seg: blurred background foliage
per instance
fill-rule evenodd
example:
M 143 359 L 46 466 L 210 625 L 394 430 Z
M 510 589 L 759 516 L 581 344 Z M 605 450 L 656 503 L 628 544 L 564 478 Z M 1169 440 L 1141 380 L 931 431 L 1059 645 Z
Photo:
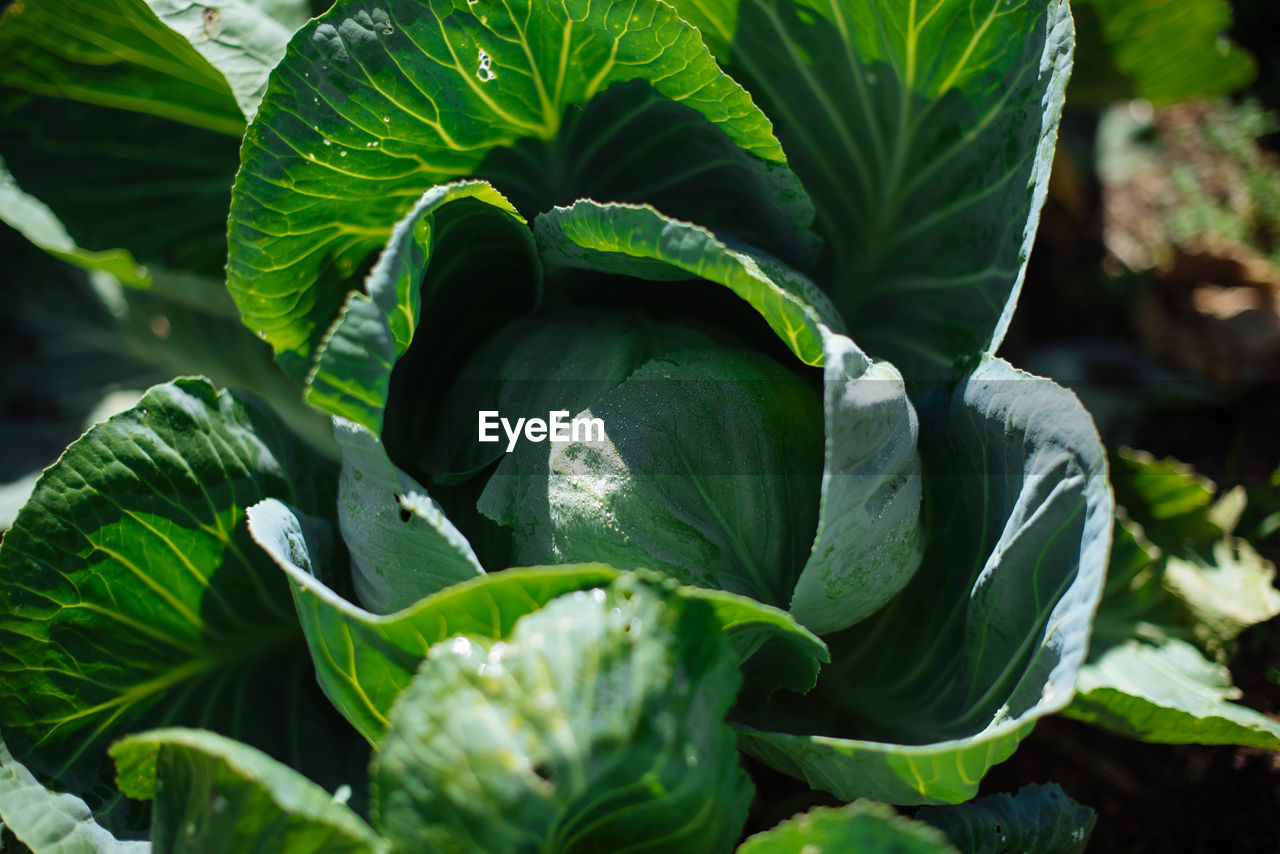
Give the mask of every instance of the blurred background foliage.
M 1126 609 L 1162 640 L 1148 649 L 1189 652 L 1184 671 L 1246 718 L 1249 708 L 1280 721 L 1280 618 L 1275 617 L 1275 563 L 1280 557 L 1280 3 L 1262 0 L 1073 0 L 1079 44 L 1049 196 L 1019 309 L 1003 351 L 1008 359 L 1073 388 L 1090 409 L 1112 454 L 1112 477 L 1120 507 L 1111 577 L 1090 660 L 1104 649 L 1107 617 Z M 985 781 L 991 792 L 1052 775 L 1072 797 L 1099 810 L 1090 852 L 1274 851 L 1280 835 L 1280 753 L 1246 746 L 1150 745 L 1062 717 L 1040 726 L 1014 758 Z

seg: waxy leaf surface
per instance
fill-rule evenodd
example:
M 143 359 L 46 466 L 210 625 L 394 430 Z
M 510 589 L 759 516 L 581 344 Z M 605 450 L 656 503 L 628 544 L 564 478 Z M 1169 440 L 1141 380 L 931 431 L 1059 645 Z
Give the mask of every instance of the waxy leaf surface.
M 1022 280 L 1046 190 L 1072 52 L 1072 25 L 1067 0 L 936 0 L 927 4 L 894 0 L 674 0 L 673 5 L 700 30 L 719 62 L 750 91 L 773 122 L 793 168 L 813 198 L 826 257 L 816 277 L 845 317 L 850 335 L 870 355 L 892 361 L 911 382 L 950 378 L 971 369 L 980 353 L 993 352 L 1004 336 Z

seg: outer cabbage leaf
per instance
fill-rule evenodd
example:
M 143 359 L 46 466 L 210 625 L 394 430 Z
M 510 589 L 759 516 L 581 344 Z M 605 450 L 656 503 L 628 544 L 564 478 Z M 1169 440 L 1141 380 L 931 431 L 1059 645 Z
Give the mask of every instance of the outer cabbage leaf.
M 696 276 L 724 285 L 750 303 L 803 362 L 823 367 L 825 452 L 817 536 L 789 604 L 800 623 L 820 634 L 847 627 L 877 610 L 906 584 L 919 563 L 921 553 L 919 460 L 915 451 L 916 417 L 900 375 L 888 364 L 874 362 L 839 332 L 835 313 L 807 279 L 778 265 L 729 248 L 702 228 L 665 217 L 650 208 L 580 202 L 567 209 L 556 209 L 538 218 L 535 231 L 548 266 L 573 266 L 658 280 Z
M 251 850 L 285 852 L 292 854 L 373 854 L 386 851 L 385 842 L 349 807 L 289 767 L 248 746 L 208 731 L 170 728 L 133 735 L 112 745 L 111 754 L 118 768 L 119 789 L 134 799 L 153 800 L 151 842 L 154 853 L 198 851 L 204 854 L 238 854 Z
M 932 536 L 920 569 L 904 590 L 876 615 L 832 641 L 834 665 L 825 670 L 816 693 L 836 710 L 829 720 L 811 723 L 832 735 L 804 735 L 764 731 L 770 719 L 767 709 L 740 738 L 743 748 L 781 769 L 844 798 L 864 796 L 897 803 L 959 802 L 973 796 L 986 769 L 1009 756 L 1039 717 L 1061 710 L 1070 701 L 1103 585 L 1114 505 L 1106 476 L 1106 459 L 1091 420 L 1074 396 L 1049 381 L 1018 372 L 1002 361 L 988 358 L 950 395 L 921 403 L 921 443 L 925 481 L 925 512 Z
M 1045 195 L 1072 52 L 1072 25 L 1067 0 L 938 0 L 926 4 L 895 0 L 672 0 L 679 12 L 699 29 L 721 64 L 747 87 L 773 121 L 793 167 L 813 197 L 826 250 L 825 271 L 817 277 L 848 321 L 850 334 L 870 355 L 891 360 L 910 381 L 949 377 L 970 369 L 979 354 L 994 351 L 1004 336 L 1021 284 Z
M 246 120 L 252 120 L 264 95 L 270 70 L 283 58 L 292 28 L 252 0 L 147 0 L 147 5 L 164 24 L 185 38 L 198 53 L 214 67 L 225 80 Z M 297 20 L 297 10 L 282 9 L 276 11 Z M 297 25 L 306 20 L 305 13 Z M 297 2 L 286 4 L 297 7 Z
M 182 379 L 150 390 L 133 409 L 94 427 L 42 476 L 34 494 L 0 544 L 0 725 L 17 758 L 86 798 L 107 772 L 104 749 L 109 740 L 142 727 L 175 723 L 199 725 L 238 735 L 325 779 L 344 757 L 343 748 L 319 753 L 305 748 L 310 739 L 327 739 L 338 722 L 312 684 L 303 638 L 278 571 L 254 546 L 242 522 L 248 505 L 274 495 L 316 512 L 333 499 L 332 468 L 314 457 L 267 412 L 197 379 Z
M 244 116 L 224 76 L 178 33 L 161 21 L 144 0 L 50 0 L 38 3 L 19 2 L 8 6 L 0 23 L 0 85 L 36 94 L 157 116 L 234 137 L 242 135 L 245 125 Z
M 663 587 L 630 575 L 603 589 L 567 594 L 517 622 L 507 641 L 491 642 L 459 637 L 435 646 L 396 705 L 372 769 L 375 823 L 388 839 L 405 850 L 599 852 L 728 852 L 744 823 L 753 788 L 738 764 L 733 732 L 724 719 L 741 680 L 710 604 L 664 595 Z
M 824 852 L 862 852 L 866 854 L 959 854 L 942 833 L 929 825 L 899 816 L 890 807 L 867 801 L 858 801 L 838 808 L 817 807 L 783 822 L 771 829 L 750 837 L 737 850 L 737 854 L 817 854 Z
M 311 404 L 382 434 L 395 365 L 412 344 L 421 322 L 428 324 L 414 358 L 436 370 L 451 358 L 450 340 L 471 338 L 460 307 L 452 303 L 463 290 L 473 306 L 487 300 L 501 301 L 511 310 L 534 306 L 539 295 L 540 271 L 526 224 L 507 200 L 484 181 L 462 181 L 430 188 L 394 227 L 386 245 L 364 284 L 364 293 L 352 292 L 322 343 L 314 365 L 306 380 L 306 398 Z M 431 386 L 409 389 L 414 396 L 431 396 Z M 502 312 L 477 313 L 500 319 Z M 391 429 L 409 430 L 395 423 Z
M 441 0 L 343 1 L 299 32 L 274 74 L 261 110 L 245 137 L 231 211 L 228 283 L 248 325 L 270 342 L 287 370 L 301 381 L 321 339 L 345 300 L 349 281 L 428 186 L 461 177 L 488 178 L 526 214 L 585 195 L 624 200 L 671 198 L 681 216 L 729 222 L 764 219 L 749 231 L 784 248 L 798 242 L 808 220 L 807 199 L 787 167 L 769 122 L 740 87 L 718 69 L 693 28 L 658 0 L 640 0 L 624 7 L 576 0 L 568 4 L 463 5 Z M 672 152 L 672 133 L 715 136 L 716 142 Z M 720 193 L 696 192 L 695 176 L 707 171 Z
M 268 71 L 283 54 L 289 31 L 253 4 L 239 0 L 214 0 L 201 4 L 179 0 L 48 0 L 11 4 L 0 21 L 0 79 L 0 147 L 27 190 L 52 207 L 65 226 L 28 222 L 15 225 L 43 249 L 79 265 L 106 270 L 128 284 L 146 284 L 150 273 L 133 267 L 131 254 L 148 264 L 161 263 L 175 269 L 195 269 L 220 277 L 225 259 L 225 214 L 229 201 L 226 189 L 236 170 L 236 143 L 261 96 Z M 0 198 L 0 218 L 27 220 L 33 209 L 11 210 L 11 200 Z
M 1138 97 L 1160 104 L 1202 96 L 1228 95 L 1251 82 L 1257 69 L 1251 56 L 1226 38 L 1231 25 L 1231 5 L 1225 0 L 1076 0 L 1074 11 L 1079 31 L 1077 69 L 1073 75 L 1069 92 L 1073 106 L 1104 106 L 1113 101 Z
M 962 854 L 999 854 L 1011 851 L 1033 852 L 1037 854 L 1083 854 L 1096 820 L 1095 811 L 1072 801 L 1057 784 L 1037 784 L 1024 787 L 1014 794 L 1001 793 L 977 799 L 969 803 L 945 807 L 927 806 L 917 811 L 916 820 L 940 828 Z
M 31 773 L 11 756 L 7 748 L 0 741 L 0 818 L 17 839 L 36 854 L 148 854 L 152 848 L 147 842 L 121 842 L 95 822 L 85 802 L 71 795 L 52 793 L 39 783 Z
M 353 584 L 361 602 L 379 614 L 402 608 L 449 585 L 485 573 L 468 543 L 422 486 L 394 466 L 377 437 L 359 425 L 335 417 L 335 434 L 342 453 L 343 466 L 338 488 L 338 521 L 343 540 L 351 555 Z
M 320 563 L 328 552 L 321 530 L 278 501 L 269 500 L 249 509 L 250 529 L 255 539 L 287 574 L 322 686 L 335 705 L 371 743 L 381 739 L 393 701 L 409 683 L 431 645 L 456 634 L 501 641 L 509 636 L 517 620 L 563 594 L 606 586 L 621 576 L 617 569 L 598 564 L 510 569 L 449 587 L 395 614 L 374 615 L 345 600 L 319 580 Z M 784 613 L 747 598 L 721 592 L 682 587 L 675 590 L 676 597 L 709 603 L 744 671 L 749 698 L 762 699 L 777 687 L 806 692 L 816 681 L 819 665 L 829 660 L 825 645 Z

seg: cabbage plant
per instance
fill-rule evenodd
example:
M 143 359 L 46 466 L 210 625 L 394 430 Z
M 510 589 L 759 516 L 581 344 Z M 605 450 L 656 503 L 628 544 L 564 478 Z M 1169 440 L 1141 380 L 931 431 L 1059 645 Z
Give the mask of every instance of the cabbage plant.
M 147 832 L 160 851 L 731 851 L 755 809 L 742 754 L 793 779 L 794 790 L 904 805 L 964 803 L 1037 722 L 1070 702 L 1103 584 L 1114 508 L 1094 424 L 1072 394 L 995 357 L 1018 297 L 1048 179 L 1074 39 L 1065 1 L 568 0 L 342 0 L 312 21 L 292 3 L 63 0 L 10 6 L 0 24 L 5 219 L 50 253 L 125 288 L 145 288 L 187 311 L 198 286 L 226 295 L 251 338 L 208 356 L 231 386 L 269 351 L 278 380 L 266 399 L 190 376 L 152 387 L 133 408 L 93 427 L 46 471 L 0 547 L 0 722 L 7 747 L 0 816 L 36 852 L 70 839 L 92 851 Z M 798 850 L 798 844 L 903 844 L 945 851 L 976 809 L 1021 816 L 1079 849 L 1091 820 L 1052 789 L 1027 789 L 1008 805 L 937 807 L 929 829 L 863 805 L 818 813 L 750 840 L 744 851 Z M 332 441 L 299 433 L 299 400 L 331 421 Z

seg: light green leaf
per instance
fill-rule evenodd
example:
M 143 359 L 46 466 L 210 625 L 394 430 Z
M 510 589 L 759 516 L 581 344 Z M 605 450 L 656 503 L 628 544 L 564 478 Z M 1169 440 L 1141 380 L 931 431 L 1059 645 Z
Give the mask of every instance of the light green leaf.
M 1263 558 L 1248 542 L 1232 538 L 1215 542 L 1205 555 L 1193 552 L 1185 557 L 1170 554 L 1165 561 L 1164 585 L 1185 604 L 1194 622 L 1193 629 L 1198 639 L 1209 649 L 1218 649 L 1233 640 L 1245 629 L 1280 615 L 1280 591 L 1275 588 L 1276 568 L 1271 562 Z
M 823 366 L 825 457 L 817 535 L 790 600 L 790 609 L 804 625 L 821 634 L 847 627 L 883 606 L 911 577 L 921 557 L 919 461 L 915 451 L 916 417 L 897 369 L 868 359 L 849 339 L 836 333 L 838 319 L 827 301 L 810 282 L 775 262 L 762 262 L 748 254 L 730 249 L 700 227 L 676 221 L 645 207 L 601 205 L 586 201 L 539 216 L 534 228 L 548 265 L 567 265 L 661 281 L 695 275 L 728 287 L 755 308 L 802 362 Z
M 303 748 L 334 722 L 312 682 L 302 634 L 278 571 L 254 546 L 242 521 L 248 505 L 274 495 L 314 512 L 332 500 L 332 473 L 263 409 L 216 390 L 204 379 L 182 379 L 151 389 L 134 408 L 92 428 L 43 475 L 32 498 L 0 545 L 0 724 L 18 759 L 85 796 L 99 785 L 107 742 L 142 727 L 175 723 L 199 725 L 235 734 L 321 776 L 344 756 L 342 748 L 323 753 Z
M 858 801 L 838 808 L 816 807 L 749 838 L 737 850 L 737 854 L 821 854 L 825 852 L 859 852 L 863 854 L 958 854 L 942 833 L 926 824 L 901 817 L 887 806 L 867 801 Z
M 0 818 L 17 839 L 35 854 L 148 854 L 152 848 L 147 842 L 121 842 L 96 823 L 84 801 L 69 794 L 56 794 L 43 787 L 25 767 L 14 759 L 5 745 L 0 741 Z
M 1016 851 L 1032 854 L 1083 854 L 1096 821 L 1095 811 L 1072 801 L 1057 784 L 1036 784 L 1024 787 L 1014 794 L 1001 793 L 981 798 L 966 804 L 942 807 L 924 807 L 917 812 L 916 819 L 940 828 L 962 854 L 999 854 Z
M 110 752 L 118 767 L 118 787 L 133 799 L 152 800 L 151 840 L 154 853 L 195 852 L 202 854 L 237 854 L 252 850 L 286 852 L 290 854 L 372 854 L 386 850 L 386 845 L 354 811 L 299 773 L 251 747 L 208 731 L 172 728 L 136 734 L 113 744 Z
M 1233 16 L 1228 0 L 1076 0 L 1074 8 L 1079 30 L 1079 59 L 1069 92 L 1072 105 L 1102 107 L 1113 101 L 1138 97 L 1157 103 L 1169 103 L 1197 97 L 1227 95 L 1249 84 L 1257 71 L 1252 57 L 1227 38 Z
M 419 325 L 424 305 L 435 313 L 427 322 L 435 324 L 417 350 L 429 350 L 435 368 L 450 355 L 437 328 L 447 322 L 456 328 L 464 323 L 448 304 L 432 306 L 434 301 L 459 283 L 449 280 L 459 270 L 466 270 L 468 297 L 480 297 L 477 281 L 495 280 L 501 298 L 514 303 L 524 302 L 516 292 L 522 278 L 498 274 L 485 267 L 510 248 L 494 241 L 493 231 L 500 231 L 517 249 L 506 262 L 514 266 L 525 260 L 533 274 L 530 304 L 536 299 L 539 270 L 527 226 L 509 202 L 484 181 L 467 181 L 432 187 L 397 224 L 366 282 L 364 293 L 351 292 L 336 322 L 325 337 L 305 385 L 307 401 L 329 413 L 355 422 L 380 435 L 396 362 L 408 350 Z M 471 234 L 469 243 L 446 239 L 456 230 Z M 451 203 L 469 199 L 477 203 L 460 205 Z
M 768 710 L 750 721 L 755 730 L 742 735 L 742 747 L 777 767 L 844 798 L 865 796 L 894 803 L 960 802 L 973 796 L 986 769 L 1006 758 L 1039 717 L 1061 710 L 1070 700 L 1102 588 L 1111 536 L 1113 509 L 1104 453 L 1090 418 L 1074 396 L 1049 381 L 1021 373 L 1000 360 L 987 359 L 952 394 L 921 402 L 921 443 L 925 481 L 925 512 L 932 534 L 920 569 L 903 591 L 874 616 L 832 641 L 834 665 L 825 670 L 814 695 L 835 709 L 821 736 L 767 732 Z
M 0 148 L 26 191 L 48 205 L 66 227 L 44 214 L 21 229 L 39 246 L 78 265 L 107 270 L 129 284 L 146 284 L 151 277 L 131 260 L 221 276 L 225 261 L 225 218 L 246 111 L 251 112 L 271 66 L 283 53 L 289 32 L 243 0 L 216 0 L 203 4 L 180 0 L 52 0 L 10 4 L 0 22 Z M 29 220 L 33 214 L 29 205 L 17 213 Z
M 250 0 L 145 0 L 158 19 L 186 39 L 205 60 L 216 69 L 225 80 L 246 120 L 252 120 L 264 95 L 270 70 L 283 58 L 292 30 Z
M 739 728 L 739 748 L 776 769 L 804 781 L 811 788 L 829 792 L 842 799 L 864 797 L 895 804 L 959 803 L 974 797 L 983 776 L 991 767 L 1008 759 L 1034 725 L 1029 722 L 973 738 L 926 744 L 908 744 L 816 735 L 800 735 Z
M 626 575 L 607 588 L 568 594 L 518 621 L 507 641 L 491 642 L 461 637 L 436 645 L 391 712 L 391 723 L 373 765 L 375 823 L 389 840 L 406 850 L 493 851 L 523 850 L 669 852 L 728 852 L 740 832 L 751 796 L 751 783 L 738 765 L 733 733 L 723 719 L 741 682 L 711 606 L 665 594 L 661 586 Z
M 1156 626 L 1141 624 L 1134 627 L 1135 637 L 1107 645 L 1080 670 L 1075 701 L 1063 712 L 1069 717 L 1090 722 L 1126 736 L 1152 742 L 1243 745 L 1280 751 L 1280 723 L 1250 708 L 1229 701 L 1240 697 L 1226 668 L 1207 659 L 1193 644 L 1168 634 Z
M 535 220 L 535 233 L 543 260 L 550 267 L 579 268 L 660 281 L 697 277 L 723 285 L 751 305 L 804 364 L 823 365 L 823 341 L 820 325 L 839 332 L 843 323 L 825 295 L 808 280 L 778 264 L 768 264 L 744 252 L 732 251 L 704 228 L 667 217 L 648 205 L 604 204 L 581 199 L 569 207 L 552 209 Z
M 1089 658 L 1078 677 L 1077 695 L 1065 714 L 1129 736 L 1160 743 L 1242 744 L 1280 749 L 1280 725 L 1251 709 L 1229 701 L 1240 697 L 1225 666 L 1211 661 L 1189 641 L 1196 634 L 1208 639 L 1168 581 L 1164 554 L 1144 538 L 1143 528 L 1122 515 L 1116 526 L 1112 558 L 1112 571 L 1094 627 Z M 1183 573 L 1206 591 L 1209 601 L 1225 602 L 1228 613 L 1240 614 L 1249 608 L 1249 603 L 1234 602 L 1212 586 L 1222 570 L 1202 572 L 1187 565 Z M 1226 571 L 1226 577 L 1249 577 L 1248 570 Z
M 449 585 L 485 574 L 470 546 L 423 487 L 392 464 L 378 437 L 356 423 L 334 418 L 334 432 L 342 453 L 343 466 L 338 486 L 338 520 L 343 539 L 351 555 L 354 587 L 362 602 L 376 613 L 386 613 L 405 607 Z
M 1272 586 L 1276 569 L 1246 542 L 1226 535 L 1220 506 L 1236 500 L 1229 494 L 1214 502 L 1215 485 L 1176 460 L 1158 460 L 1146 453 L 1122 449 L 1116 458 L 1116 494 L 1129 505 L 1121 509 L 1115 530 L 1111 573 L 1093 631 L 1089 658 L 1079 675 L 1076 698 L 1064 713 L 1128 736 L 1159 743 L 1239 744 L 1280 749 L 1280 724 L 1232 700 L 1241 696 L 1224 664 L 1209 659 L 1192 641 L 1224 661 L 1228 644 L 1242 629 L 1280 614 L 1280 593 Z M 1151 530 L 1169 552 L 1146 538 Z
M 492 9 L 436 0 L 345 0 L 303 29 L 274 73 L 263 105 L 245 139 L 230 219 L 229 286 L 250 328 L 261 331 L 292 375 L 304 377 L 316 346 L 343 304 L 352 277 L 428 187 L 461 177 L 489 178 L 525 215 L 583 195 L 630 201 L 659 201 L 666 185 L 683 189 L 694 180 L 676 171 L 704 161 L 717 169 L 715 180 L 739 201 L 716 220 L 731 224 L 755 216 L 771 226 L 745 229 L 785 247 L 806 222 L 806 201 L 765 118 L 742 89 L 718 69 L 693 30 L 667 4 L 646 0 L 624 7 L 579 2 L 563 5 L 524 2 Z M 726 173 L 709 153 L 697 161 L 682 144 L 677 157 L 671 138 L 691 123 L 720 140 L 716 145 L 731 163 Z M 669 194 L 687 199 L 681 216 L 724 208 L 724 201 L 706 192 Z M 596 163 L 592 159 L 621 133 L 633 151 Z M 604 97 L 605 123 L 589 102 Z M 752 205 L 736 197 L 739 186 L 749 188 Z M 654 111 L 676 114 L 655 123 Z
M 9 87 L 38 95 L 147 114 L 239 138 L 246 122 L 225 78 L 182 36 L 157 18 L 144 0 L 47 0 L 11 3 L 0 20 L 0 87 Z
M 1021 285 L 1045 194 L 1072 52 L 1072 26 L 1067 0 L 938 0 L 929 4 L 884 0 L 674 0 L 673 5 L 700 30 L 721 64 L 752 93 L 773 121 L 793 168 L 814 198 L 826 259 L 818 278 L 848 322 L 850 335 L 873 357 L 890 359 L 910 381 L 949 378 L 970 368 L 981 353 L 994 351 L 1004 336 Z
M 249 509 L 249 525 L 254 538 L 287 574 L 321 684 L 337 708 L 373 743 L 382 736 L 393 700 L 408 685 L 431 644 L 459 634 L 498 640 L 508 637 L 516 621 L 564 593 L 604 586 L 621 576 L 617 570 L 600 564 L 509 569 L 449 587 L 395 614 L 375 615 L 345 600 L 319 580 L 327 548 L 319 533 L 284 505 L 270 499 Z M 804 692 L 816 682 L 819 665 L 829 660 L 824 644 L 782 612 L 749 599 L 718 591 L 679 587 L 677 596 L 709 602 L 744 670 L 748 700 L 761 700 L 778 687 Z

